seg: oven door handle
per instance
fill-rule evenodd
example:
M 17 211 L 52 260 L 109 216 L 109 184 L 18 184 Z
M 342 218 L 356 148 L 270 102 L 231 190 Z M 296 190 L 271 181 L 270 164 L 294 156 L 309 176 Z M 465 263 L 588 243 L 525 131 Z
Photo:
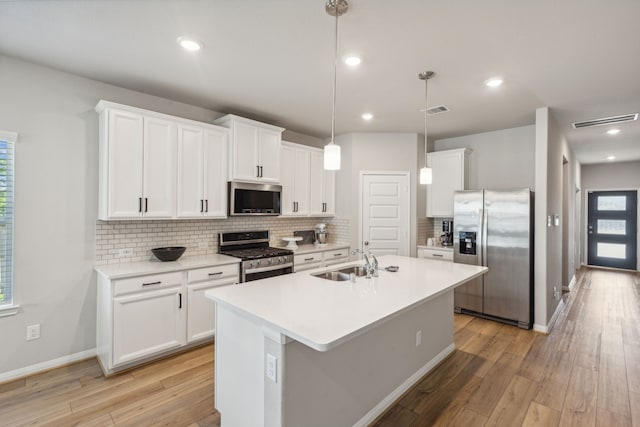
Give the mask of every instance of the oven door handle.
M 264 267 L 256 268 L 252 268 L 244 271 L 244 274 L 247 275 L 251 274 L 256 273 L 266 272 L 275 270 L 284 269 L 289 267 L 293 267 L 293 263 L 286 263 L 282 264 L 274 265 Z

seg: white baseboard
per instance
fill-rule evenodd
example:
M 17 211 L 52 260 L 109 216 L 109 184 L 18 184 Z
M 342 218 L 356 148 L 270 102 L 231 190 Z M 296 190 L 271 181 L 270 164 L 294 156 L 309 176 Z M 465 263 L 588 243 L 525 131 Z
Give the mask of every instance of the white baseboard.
M 533 328 L 535 331 L 547 334 L 550 333 L 559 315 L 562 311 L 564 307 L 564 301 L 561 299 L 552 317 L 547 325 L 540 325 L 534 323 Z
M 563 291 L 567 291 L 571 292 L 573 289 L 573 288 L 577 282 L 577 280 L 575 274 L 572 277 L 570 282 L 568 286 L 563 286 Z
M 356 427 L 361 427 L 368 426 L 401 396 L 425 375 L 429 372 L 443 360 L 448 356 L 455 351 L 455 345 L 453 342 L 443 350 L 426 364 L 417 371 L 381 401 L 372 409 L 353 425 Z
M 0 383 L 2 383 L 28 376 L 44 371 L 62 366 L 68 364 L 90 358 L 96 356 L 96 349 L 94 348 L 88 350 L 43 362 L 6 372 L 0 373 Z

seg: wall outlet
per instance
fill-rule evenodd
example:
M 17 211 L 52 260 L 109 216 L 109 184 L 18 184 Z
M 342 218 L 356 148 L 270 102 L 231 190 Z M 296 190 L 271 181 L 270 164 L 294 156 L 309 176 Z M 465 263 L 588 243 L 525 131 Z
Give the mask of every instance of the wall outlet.
M 416 333 L 416 347 L 420 346 L 422 341 L 422 331 L 420 330 L 419 329 Z
M 39 339 L 40 337 L 40 324 L 33 324 L 35 325 L 31 325 L 27 326 L 26 340 L 28 341 L 33 340 Z
M 125 248 L 119 250 L 119 257 L 129 257 L 133 256 L 133 248 Z
M 208 249 L 209 247 L 208 242 L 206 241 L 202 241 L 198 243 L 198 248 L 201 249 Z
M 556 285 L 555 287 L 554 285 L 553 290 L 554 299 L 556 299 L 556 300 L 560 298 L 560 294 Z
M 270 354 L 266 354 L 266 374 L 267 378 L 271 380 L 275 383 L 277 383 L 277 359 L 274 355 Z

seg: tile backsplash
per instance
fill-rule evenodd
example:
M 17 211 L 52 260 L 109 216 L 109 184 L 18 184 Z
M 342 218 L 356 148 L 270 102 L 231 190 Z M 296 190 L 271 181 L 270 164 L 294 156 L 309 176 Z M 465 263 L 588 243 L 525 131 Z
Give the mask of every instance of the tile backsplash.
M 350 232 L 349 218 L 294 218 L 272 217 L 235 217 L 221 220 L 142 220 L 120 221 L 96 221 L 96 264 L 100 265 L 129 262 L 146 261 L 154 258 L 151 252 L 151 248 L 167 246 L 187 246 L 186 256 L 214 254 L 218 252 L 218 233 L 235 231 L 270 230 L 270 245 L 275 246 L 286 245 L 280 238 L 293 235 L 294 230 L 313 230 L 317 223 L 327 223 L 328 243 L 348 244 Z

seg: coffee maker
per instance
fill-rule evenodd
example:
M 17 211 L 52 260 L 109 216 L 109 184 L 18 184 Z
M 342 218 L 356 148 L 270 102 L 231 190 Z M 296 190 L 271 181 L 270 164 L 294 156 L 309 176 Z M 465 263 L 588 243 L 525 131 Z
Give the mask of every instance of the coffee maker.
M 453 221 L 449 220 L 447 220 L 442 222 L 442 230 L 443 234 L 441 236 L 441 241 L 443 246 L 453 246 Z

